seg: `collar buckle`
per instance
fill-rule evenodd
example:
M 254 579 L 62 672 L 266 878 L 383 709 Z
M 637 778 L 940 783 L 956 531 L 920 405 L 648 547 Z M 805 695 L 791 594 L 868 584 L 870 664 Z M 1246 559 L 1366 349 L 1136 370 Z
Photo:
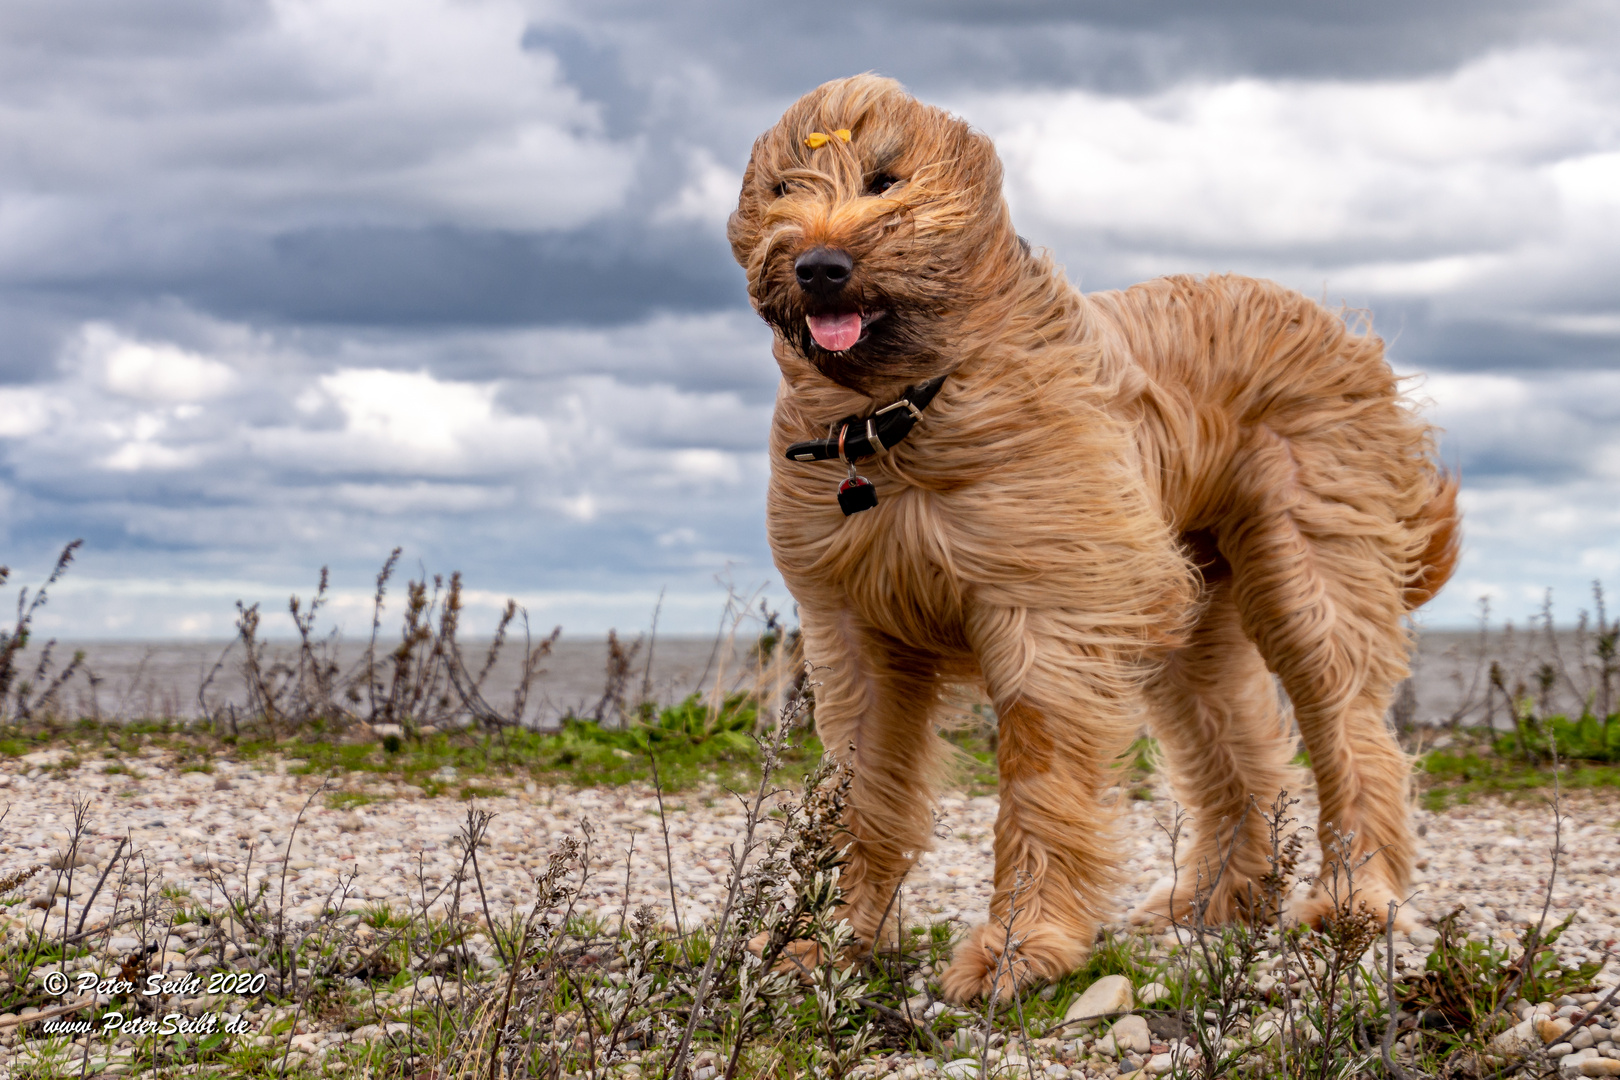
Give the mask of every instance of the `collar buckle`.
M 906 391 L 900 398 L 865 418 L 852 415 L 830 425 L 827 437 L 792 444 L 784 451 L 787 459 L 800 462 L 835 460 L 849 461 L 886 452 L 899 444 L 923 418 L 923 411 L 936 395 L 947 376 L 941 375 Z

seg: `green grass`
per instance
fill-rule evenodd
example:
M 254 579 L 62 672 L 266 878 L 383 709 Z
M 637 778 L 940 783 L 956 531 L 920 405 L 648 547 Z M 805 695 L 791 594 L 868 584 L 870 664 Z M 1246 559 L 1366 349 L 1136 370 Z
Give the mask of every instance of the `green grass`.
M 969 797 L 997 795 L 999 788 L 996 733 L 987 714 L 981 714 L 981 723 L 945 731 L 945 737 L 957 751 L 955 766 L 959 780 Z M 1136 740 L 1121 763 L 1122 775 L 1121 780 L 1134 800 L 1151 800 L 1155 794 L 1149 779 L 1156 770 L 1157 745 L 1154 739 L 1143 737 Z
M 274 751 L 301 762 L 288 771 L 309 774 L 368 772 L 399 777 L 429 793 L 454 792 L 464 798 L 503 793 L 493 778 L 522 775 L 540 782 L 614 786 L 652 780 L 654 759 L 665 790 L 684 790 L 710 779 L 729 786 L 749 783 L 757 774 L 758 747 L 749 733 L 757 720 L 752 705 L 736 699 L 712 719 L 694 697 L 660 712 L 655 719 L 621 730 L 607 730 L 592 722 L 568 718 L 558 733 L 510 731 L 495 735 L 444 733 L 403 740 L 397 753 L 372 743 L 287 742 L 238 746 L 248 756 Z M 786 778 L 797 779 L 818 761 L 821 747 L 811 740 L 794 752 Z
M 429 795 L 449 794 L 467 798 L 503 795 L 512 779 L 586 786 L 651 782 L 655 763 L 665 791 L 682 791 L 711 781 L 735 788 L 752 784 L 758 775 L 758 748 L 751 734 L 759 719 L 753 702 L 739 694 L 714 711 L 695 695 L 663 710 L 647 709 L 638 721 L 624 730 L 607 730 L 590 721 L 568 717 L 556 733 L 519 730 L 485 733 L 470 730 L 390 738 L 384 742 L 340 741 L 329 732 L 310 731 L 290 739 L 228 734 L 203 726 L 156 719 L 115 725 L 86 722 L 0 734 L 0 755 L 17 757 L 48 747 L 67 747 L 72 753 L 108 760 L 101 772 L 143 778 L 136 768 L 142 750 L 160 749 L 181 772 L 213 773 L 217 760 L 253 761 L 277 757 L 291 760 L 290 773 L 309 775 L 368 775 L 414 785 Z M 812 736 L 793 747 L 782 775 L 784 782 L 796 782 L 819 761 L 821 746 Z M 362 791 L 343 791 L 327 797 L 328 807 L 351 809 L 381 797 Z M 64 760 L 63 768 L 78 764 L 78 756 Z
M 1541 792 L 1554 786 L 1551 758 L 1531 758 L 1521 754 L 1515 735 L 1493 736 L 1489 733 L 1465 733 L 1455 745 L 1423 754 L 1417 767 L 1423 780 L 1422 802 L 1426 809 L 1438 811 L 1483 796 L 1520 797 L 1533 792 Z M 1559 784 L 1566 790 L 1620 789 L 1620 766 L 1565 757 L 1560 763 Z
M 327 796 L 325 801 L 327 806 L 331 809 L 337 810 L 350 809 L 375 803 L 385 801 L 382 796 L 362 792 L 346 791 L 332 794 Z
M 695 696 L 654 713 L 650 708 L 627 730 L 605 730 L 593 722 L 569 717 L 558 731 L 444 732 L 375 741 L 337 741 L 329 734 L 308 733 L 292 738 L 237 737 L 164 719 L 112 725 L 87 721 L 48 728 L 0 732 L 0 755 L 16 757 L 49 747 L 69 749 L 71 762 L 99 760 L 102 773 L 141 780 L 140 751 L 157 748 L 182 771 L 213 772 L 217 760 L 289 759 L 292 774 L 365 776 L 405 783 L 430 796 L 482 798 L 506 794 L 514 781 L 583 786 L 614 786 L 652 781 L 654 757 L 666 792 L 687 791 L 709 782 L 742 789 L 757 779 L 757 748 L 750 735 L 758 717 L 753 703 L 738 695 L 715 714 Z M 1560 751 L 1562 785 L 1571 790 L 1620 789 L 1620 765 L 1603 757 L 1620 757 L 1620 719 L 1606 726 L 1591 716 L 1575 722 L 1556 717 L 1523 723 L 1514 732 L 1462 731 L 1449 746 L 1421 755 L 1417 768 L 1424 807 L 1435 811 L 1484 796 L 1517 798 L 1552 787 L 1551 739 Z M 958 784 L 971 797 L 997 793 L 996 733 L 988 713 L 981 723 L 945 732 L 957 752 Z M 1124 788 L 1131 799 L 1152 799 L 1156 746 L 1146 738 L 1137 740 L 1121 765 Z M 822 748 L 813 737 L 802 740 L 788 759 L 783 782 L 797 782 L 818 760 Z M 326 796 L 328 807 L 349 810 L 384 798 L 360 786 Z
M 1495 737 L 1494 748 L 1499 755 L 1513 757 L 1533 763 L 1551 762 L 1555 746 L 1559 756 L 1566 760 L 1600 763 L 1620 763 L 1620 715 L 1611 715 L 1606 722 L 1589 713 L 1573 721 L 1559 714 L 1538 720 L 1526 707 L 1512 732 Z

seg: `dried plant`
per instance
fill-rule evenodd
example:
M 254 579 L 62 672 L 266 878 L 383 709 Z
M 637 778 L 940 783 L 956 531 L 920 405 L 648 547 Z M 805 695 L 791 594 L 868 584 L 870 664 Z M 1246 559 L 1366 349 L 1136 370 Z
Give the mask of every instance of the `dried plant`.
M 236 650 L 240 650 L 239 668 L 247 693 L 247 708 L 210 700 L 209 691 L 232 649 L 222 655 L 204 681 L 198 697 L 206 721 L 235 735 L 248 725 L 263 725 L 274 737 L 342 730 L 359 723 L 412 735 L 467 728 L 494 733 L 536 723 L 534 687 L 560 635 L 560 627 L 537 641 L 532 637 L 527 612 L 511 600 L 504 607 L 491 640 L 479 660 L 469 663 L 458 636 L 463 608 L 463 585 L 460 573 L 407 580 L 398 643 L 386 652 L 380 638 L 389 585 L 397 569 L 401 549 L 395 548 L 376 577 L 370 635 L 359 661 L 345 665 L 340 658 L 341 639 L 335 630 L 317 633 L 317 613 L 328 601 L 329 577 L 325 567 L 309 603 L 294 595 L 287 606 L 299 638 L 291 655 L 264 640 L 259 605 L 238 603 Z M 514 629 L 521 629 L 519 671 L 509 706 L 503 708 L 489 702 L 484 689 L 504 650 L 514 646 Z
M 56 668 L 54 658 L 55 639 L 47 641 L 30 671 L 23 667 L 21 658 L 30 641 L 34 616 L 47 603 L 49 590 L 65 573 L 84 541 L 75 539 L 64 547 L 46 580 L 31 596 L 26 587 L 19 591 L 16 620 L 11 630 L 0 630 L 0 723 L 28 722 L 39 717 L 54 716 L 62 689 L 83 668 L 84 652 L 76 652 L 66 665 Z M 10 569 L 0 565 L 0 586 L 9 581 Z

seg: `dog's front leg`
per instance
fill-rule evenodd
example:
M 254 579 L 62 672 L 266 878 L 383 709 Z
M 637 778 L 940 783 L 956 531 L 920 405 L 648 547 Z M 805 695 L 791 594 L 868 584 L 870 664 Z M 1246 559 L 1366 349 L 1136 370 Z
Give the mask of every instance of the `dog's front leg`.
M 969 631 L 1001 727 L 998 752 L 1000 807 L 996 825 L 994 891 L 989 920 L 963 939 L 941 981 L 946 996 L 959 1003 L 992 993 L 1007 1003 L 1014 988 L 1038 979 L 1054 979 L 1081 965 L 1116 883 L 1118 861 L 1113 839 L 1113 809 L 1103 806 L 1103 794 L 1113 781 L 1110 766 L 1127 747 L 1133 730 L 1129 710 L 1129 665 L 1124 656 L 1064 616 L 1004 608 L 978 611 Z
M 936 788 L 948 748 L 933 728 L 941 691 L 936 659 L 906 648 L 866 626 L 850 612 L 819 612 L 800 607 L 807 659 L 814 665 L 816 729 L 825 749 L 851 764 L 853 775 L 843 819 L 850 843 L 840 880 L 844 893 L 844 911 L 864 948 L 896 937 L 898 918 L 892 902 L 896 889 L 918 857 L 931 846 Z

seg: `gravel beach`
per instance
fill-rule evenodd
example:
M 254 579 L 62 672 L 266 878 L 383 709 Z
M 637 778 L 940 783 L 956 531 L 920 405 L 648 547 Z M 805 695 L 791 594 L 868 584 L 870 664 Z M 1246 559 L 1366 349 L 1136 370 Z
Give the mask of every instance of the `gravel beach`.
M 320 782 L 266 758 L 245 764 L 216 761 L 212 773 L 179 772 L 166 751 L 152 749 L 120 764 L 137 774 L 102 772 L 109 762 L 63 763 L 65 751 L 47 750 L 0 762 L 0 873 L 60 861 L 71 827 L 74 799 L 88 797 L 96 844 L 74 876 L 72 920 L 120 836 L 146 855 L 149 872 L 208 907 L 222 901 L 211 866 L 237 889 L 265 880 L 277 891 L 285 879 L 286 905 L 299 915 L 314 916 L 351 873 L 350 908 L 386 902 L 401 909 L 420 903 L 421 886 L 445 883 L 459 864 L 453 838 L 466 819 L 467 803 L 353 773 L 346 785 L 378 800 L 353 809 L 331 809 L 325 795 L 309 803 Z M 490 908 L 497 916 L 531 900 L 530 880 L 549 850 L 585 818 L 593 824 L 596 873 L 586 890 L 587 903 L 614 926 L 625 903 L 625 854 L 634 840 L 628 903 L 669 910 L 669 891 L 654 793 L 644 786 L 578 790 L 519 783 L 477 805 L 496 814 L 481 863 Z M 1534 797 L 1515 803 L 1475 803 L 1440 812 L 1414 811 L 1421 835 L 1415 914 L 1420 926 L 1400 952 L 1403 962 L 1421 964 L 1426 929 L 1421 925 L 1460 904 L 1474 930 L 1512 939 L 1540 915 L 1553 840 L 1553 814 L 1545 799 Z M 1561 947 L 1564 955 L 1593 960 L 1620 944 L 1620 795 L 1573 794 L 1564 799 L 1566 861 L 1552 895 L 1552 917 L 1578 913 Z M 939 842 L 912 877 L 902 901 L 906 921 L 980 921 L 989 900 L 995 798 L 944 798 Z M 744 822 L 731 796 L 712 787 L 666 795 L 676 895 L 684 925 L 715 915 L 723 898 L 729 846 Z M 1123 812 L 1129 862 L 1122 913 L 1169 870 L 1169 840 L 1161 824 L 1173 820 L 1174 806 L 1160 789 L 1152 800 L 1132 799 Z M 7 920 L 61 920 L 67 897 L 50 895 L 55 874 L 46 871 L 21 888 Z M 310 1022 L 304 1053 L 315 1054 L 363 1033 L 324 1032 Z M 1053 1043 L 1049 1063 L 1074 1059 L 1086 1047 Z M 89 914 L 90 926 L 110 908 L 110 885 Z M 925 1070 L 926 1062 L 891 1062 L 880 1071 Z M 288 830 L 307 801 L 309 806 L 289 852 Z M 185 966 L 186 941 L 170 941 L 176 966 Z M 1599 981 L 1616 982 L 1620 967 L 1612 960 Z M 1593 1052 L 1620 1062 L 1611 1042 Z

